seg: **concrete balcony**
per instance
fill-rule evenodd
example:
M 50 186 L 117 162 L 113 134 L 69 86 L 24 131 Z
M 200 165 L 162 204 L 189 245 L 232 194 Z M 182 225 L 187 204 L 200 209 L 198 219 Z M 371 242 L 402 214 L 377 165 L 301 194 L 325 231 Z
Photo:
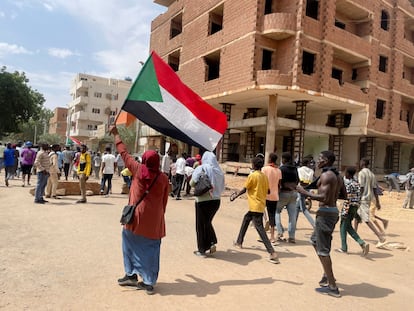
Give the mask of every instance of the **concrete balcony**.
M 263 24 L 262 29 L 262 34 L 266 37 L 270 38 L 274 40 L 282 40 L 294 35 L 296 30 L 296 15 L 289 13 L 271 13 L 273 14 L 268 14 L 264 16 Z
M 360 37 L 344 30 L 336 27 L 334 27 L 331 32 L 328 32 L 327 40 L 332 44 L 335 50 L 339 51 L 343 51 L 342 56 L 338 58 L 351 64 L 369 60 L 371 57 L 372 52 L 371 51 L 372 47 L 370 41 L 371 37 Z
M 258 85 L 276 85 L 291 86 L 292 82 L 292 74 L 280 74 L 279 70 L 260 70 L 258 71 L 257 72 L 257 76 L 256 80 Z
M 69 103 L 69 107 L 82 106 L 88 105 L 89 101 L 89 97 L 85 96 L 79 96 Z
M 78 111 L 72 114 L 72 120 L 76 120 L 81 121 L 83 125 L 85 122 L 82 121 L 84 121 L 86 121 L 94 123 L 101 123 L 108 122 L 108 116 L 102 114 L 98 114 L 84 111 Z
M 76 89 L 79 91 L 83 91 L 83 90 L 87 91 L 88 90 L 90 85 L 88 81 L 83 80 L 79 80 L 81 81 L 78 81 L 76 85 Z
M 337 79 L 331 78 L 329 80 L 328 87 L 324 89 L 325 93 L 329 93 L 338 97 L 355 101 L 362 103 L 367 102 L 368 98 L 367 93 L 362 90 L 360 85 L 356 84 L 345 82 L 341 85 Z
M 168 7 L 174 2 L 176 1 L 174 0 L 154 0 L 153 2 L 160 5 L 167 7 Z
M 409 55 L 414 55 L 414 43 L 406 39 L 403 39 L 398 42 L 397 43 L 397 48 L 401 50 L 403 52 Z
M 402 93 L 407 97 L 412 98 L 414 98 L 414 86 L 409 80 L 405 79 L 402 79 L 398 81 L 399 82 L 395 85 L 394 89 Z

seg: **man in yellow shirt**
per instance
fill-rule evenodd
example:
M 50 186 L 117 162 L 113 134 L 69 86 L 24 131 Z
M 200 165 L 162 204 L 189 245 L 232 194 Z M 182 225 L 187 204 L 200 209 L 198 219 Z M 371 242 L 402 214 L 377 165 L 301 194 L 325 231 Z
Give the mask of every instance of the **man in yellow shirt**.
M 257 231 L 267 250 L 270 255 L 269 262 L 276 264 L 280 263 L 276 253 L 264 229 L 263 222 L 263 215 L 266 204 L 266 197 L 269 192 L 269 184 L 267 176 L 261 171 L 264 164 L 263 158 L 258 157 L 252 158 L 252 165 L 254 170 L 248 177 L 245 184 L 245 187 L 237 193 L 231 195 L 230 200 L 232 201 L 239 196 L 247 192 L 249 210 L 244 216 L 237 240 L 234 244 L 235 247 L 242 248 L 242 244 L 247 230 L 250 223 L 252 221 Z
M 82 146 L 81 144 L 81 151 L 78 168 L 77 169 L 77 174 L 79 178 L 80 185 L 81 199 L 75 202 L 78 203 L 85 203 L 87 202 L 86 197 L 86 182 L 91 173 L 91 157 L 89 153 L 87 151 L 87 146 L 83 144 Z

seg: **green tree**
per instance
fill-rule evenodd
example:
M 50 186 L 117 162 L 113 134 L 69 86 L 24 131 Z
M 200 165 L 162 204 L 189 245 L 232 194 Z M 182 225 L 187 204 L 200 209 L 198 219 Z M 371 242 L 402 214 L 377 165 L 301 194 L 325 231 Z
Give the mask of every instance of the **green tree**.
M 42 94 L 31 88 L 28 84 L 29 81 L 26 77 L 24 72 L 20 73 L 16 71 L 12 73 L 6 71 L 6 67 L 3 66 L 0 70 L 0 137 L 4 136 L 5 133 L 15 133 L 20 131 L 19 126 L 24 123 L 29 121 L 31 118 L 36 119 L 40 114 L 45 100 Z
M 64 138 L 61 135 L 57 134 L 53 134 L 45 133 L 47 134 L 43 134 L 38 137 L 37 142 L 46 142 L 51 145 L 54 144 L 64 144 L 65 142 Z
M 134 127 L 132 126 L 129 127 L 121 126 L 116 127 L 118 128 L 119 134 L 122 139 L 123 143 L 126 145 L 129 152 L 133 153 L 134 151 L 134 147 L 136 135 L 136 131 Z

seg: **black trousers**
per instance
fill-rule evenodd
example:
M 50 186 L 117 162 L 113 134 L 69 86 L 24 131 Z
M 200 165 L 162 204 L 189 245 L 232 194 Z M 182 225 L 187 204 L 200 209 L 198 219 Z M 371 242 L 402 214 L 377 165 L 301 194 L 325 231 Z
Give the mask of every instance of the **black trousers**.
M 196 226 L 197 242 L 197 246 L 199 252 L 203 253 L 211 248 L 211 246 L 217 243 L 217 239 L 215 231 L 212 224 L 213 219 L 220 206 L 220 200 L 208 200 L 210 201 L 196 202 L 195 205 Z

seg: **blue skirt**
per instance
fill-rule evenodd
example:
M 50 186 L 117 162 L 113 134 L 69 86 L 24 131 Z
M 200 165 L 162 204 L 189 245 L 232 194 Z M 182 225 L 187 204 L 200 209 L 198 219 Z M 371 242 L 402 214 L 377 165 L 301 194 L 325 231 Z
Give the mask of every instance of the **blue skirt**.
M 130 231 L 124 228 L 122 232 L 122 245 L 124 265 L 125 273 L 129 276 L 136 274 L 140 276 L 145 284 L 154 286 L 157 280 L 159 271 L 160 253 L 161 239 L 149 239 L 139 235 L 137 235 Z

